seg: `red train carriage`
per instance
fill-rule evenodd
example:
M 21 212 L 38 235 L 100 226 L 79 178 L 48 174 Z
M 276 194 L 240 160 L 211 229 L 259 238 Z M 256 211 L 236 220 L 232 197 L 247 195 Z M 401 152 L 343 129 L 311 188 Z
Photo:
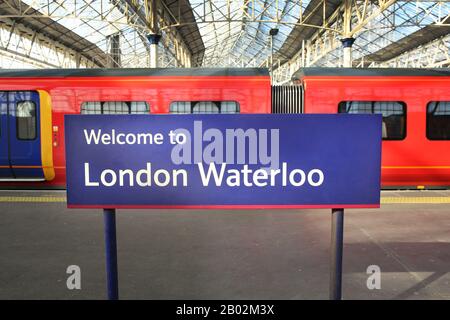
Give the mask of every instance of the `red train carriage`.
M 304 103 L 296 108 L 306 113 L 381 113 L 383 118 L 382 173 L 382 186 L 386 188 L 393 187 L 412 187 L 416 188 L 445 187 L 450 186 L 450 71 L 443 69 L 430 70 L 420 69 L 348 69 L 326 68 L 305 68 L 295 74 L 293 80 L 302 86 Z
M 334 113 L 338 112 L 355 113 L 381 113 L 383 117 L 383 132 L 382 187 L 448 187 L 450 183 L 450 71 L 444 70 L 404 69 L 363 69 L 305 68 L 294 75 L 295 86 L 274 86 L 271 94 L 269 73 L 263 69 L 122 69 L 100 70 L 95 69 L 57 70 L 0 70 L 0 187 L 65 187 L 64 135 L 63 115 L 73 113 L 78 114 L 179 113 L 267 113 L 271 111 L 277 113 Z
M 67 70 L 0 70 L 0 187 L 65 187 L 64 130 L 63 115 L 70 114 L 189 113 L 270 113 L 270 77 L 266 69 L 79 69 Z

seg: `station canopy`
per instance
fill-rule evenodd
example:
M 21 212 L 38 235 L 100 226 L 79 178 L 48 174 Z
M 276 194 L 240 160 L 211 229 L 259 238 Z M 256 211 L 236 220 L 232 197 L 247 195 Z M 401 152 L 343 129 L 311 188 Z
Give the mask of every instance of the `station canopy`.
M 448 18 L 450 14 L 450 1 L 419 1 L 367 0 L 356 1 L 330 0 L 157 0 L 159 33 L 163 34 L 160 46 L 159 67 L 197 66 L 202 67 L 270 67 L 274 72 L 288 65 L 290 74 L 298 67 L 322 66 L 333 67 L 342 66 L 343 56 L 340 40 L 346 36 L 344 17 L 346 12 L 350 12 L 351 21 L 350 36 L 356 39 L 353 48 L 353 66 L 392 66 L 402 62 L 401 67 L 440 67 L 450 65 L 449 46 L 443 44 L 450 44 Z M 110 56 L 112 38 L 118 34 L 120 38 L 119 54 L 121 67 L 149 67 L 150 53 L 147 35 L 153 32 L 148 16 L 152 0 L 4 0 L 0 6 L 0 21 L 5 22 L 5 30 L 10 30 L 13 23 L 25 24 L 32 29 L 58 41 L 81 55 L 93 64 L 86 63 L 80 67 L 106 67 Z M 32 47 L 21 51 L 18 44 L 16 56 L 39 60 L 41 67 L 45 64 L 44 57 L 36 57 Z M 415 65 L 408 65 L 404 54 L 430 45 L 419 58 L 415 58 Z M 0 49 L 11 54 L 11 37 L 0 29 L 1 39 Z M 183 51 L 190 56 L 192 64 L 188 66 L 179 53 Z M 50 67 L 66 67 L 56 60 L 48 63 Z

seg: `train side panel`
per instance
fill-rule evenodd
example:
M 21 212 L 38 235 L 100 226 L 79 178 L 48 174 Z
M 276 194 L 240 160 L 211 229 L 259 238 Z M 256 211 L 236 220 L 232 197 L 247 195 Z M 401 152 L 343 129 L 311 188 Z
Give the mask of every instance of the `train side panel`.
M 270 113 L 271 104 L 270 85 L 270 78 L 265 76 L 231 76 L 221 77 L 207 76 L 194 77 L 190 76 L 170 77 L 153 77 L 116 77 L 46 78 L 0 79 L 0 91 L 43 91 L 51 97 L 51 130 L 47 133 L 51 143 L 53 161 L 54 177 L 51 181 L 39 182 L 22 182 L 16 181 L 0 182 L 0 187 L 53 187 L 64 188 L 66 179 L 65 173 L 64 114 L 79 114 L 82 102 L 111 101 L 136 101 L 145 102 L 149 105 L 151 114 L 160 114 L 169 113 L 169 103 L 187 101 L 233 101 L 238 103 L 240 113 Z
M 305 89 L 305 102 L 304 109 L 306 113 L 337 113 L 339 102 L 348 101 L 398 101 L 406 104 L 406 137 L 401 140 L 384 140 L 382 147 L 382 187 L 423 187 L 450 186 L 450 141 L 437 141 L 429 140 L 426 135 L 426 112 L 427 104 L 431 101 L 450 101 L 450 79 L 446 77 L 311 77 L 304 77 L 303 82 Z

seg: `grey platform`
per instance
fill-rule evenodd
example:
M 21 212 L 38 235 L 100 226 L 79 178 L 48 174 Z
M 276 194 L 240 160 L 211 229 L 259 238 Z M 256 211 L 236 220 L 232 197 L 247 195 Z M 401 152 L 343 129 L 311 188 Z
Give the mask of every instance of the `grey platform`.
M 126 299 L 328 299 L 330 227 L 330 210 L 249 211 L 141 210 L 119 210 L 117 218 L 120 298 Z M 347 210 L 345 215 L 344 264 L 343 293 L 344 299 L 450 299 L 450 204 L 385 204 L 381 209 Z M 102 211 L 97 210 L 66 209 L 65 203 L 26 203 L 0 202 L 0 299 L 105 299 L 105 266 Z M 66 286 L 66 267 L 77 264 L 81 269 L 81 290 L 68 290 Z M 366 285 L 367 277 L 366 270 L 369 265 L 378 265 L 381 269 L 381 289 L 369 290 Z M 449 197 L 449 191 L 384 193 L 385 197 L 424 196 Z M 62 192 L 16 192 L 0 191 L 0 196 L 64 196 Z

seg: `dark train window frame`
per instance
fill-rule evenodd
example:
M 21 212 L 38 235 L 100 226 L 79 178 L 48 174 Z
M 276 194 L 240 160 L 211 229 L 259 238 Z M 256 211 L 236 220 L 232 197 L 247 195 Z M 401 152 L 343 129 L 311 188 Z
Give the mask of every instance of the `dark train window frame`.
M 238 101 L 234 100 L 194 100 L 188 101 L 174 100 L 176 101 L 171 101 L 169 104 L 169 114 L 177 114 L 181 115 L 186 114 L 239 114 L 241 113 L 241 109 L 240 104 Z M 220 112 L 216 113 L 194 113 L 193 110 L 195 106 L 196 103 L 200 103 L 201 102 L 211 102 L 216 104 L 217 103 L 232 102 L 236 104 L 236 112 L 232 113 L 228 112 L 222 113 L 222 107 L 221 105 L 217 106 Z M 188 113 L 184 113 L 172 112 L 171 108 L 173 103 L 190 103 L 190 112 Z
M 398 138 L 393 138 L 385 137 L 387 138 L 382 138 L 383 141 L 402 141 L 406 139 L 407 137 L 407 125 L 408 121 L 407 110 L 407 105 L 406 103 L 402 101 L 388 100 L 343 100 L 338 103 L 338 113 L 341 114 L 340 110 L 340 106 L 342 103 L 353 102 L 371 102 L 372 104 L 372 112 L 366 114 L 374 114 L 374 104 L 377 103 L 397 103 L 401 105 L 402 107 L 403 114 L 404 120 L 404 133 L 402 137 Z
M 125 101 L 113 100 L 103 100 L 101 101 L 85 101 L 81 102 L 80 107 L 80 114 L 87 115 L 105 115 L 105 112 L 104 114 L 104 104 L 107 103 L 126 103 L 128 107 L 128 113 L 110 113 L 106 114 L 106 115 L 124 115 L 129 114 L 127 115 L 134 114 L 151 114 L 151 105 L 149 102 L 142 100 L 129 100 Z M 100 112 L 102 113 L 83 113 L 83 106 L 88 103 L 100 103 Z M 147 108 L 147 112 L 143 113 L 131 113 L 131 103 L 134 103 L 132 102 L 137 103 L 145 103 L 145 104 Z
M 431 115 L 428 111 L 430 104 L 435 103 L 445 102 L 450 103 L 450 100 L 445 101 L 443 100 L 432 100 L 434 101 L 429 101 L 426 105 L 426 111 L 425 109 L 426 115 L 426 136 L 428 140 L 433 141 L 449 141 L 450 139 L 450 132 L 448 138 L 434 138 L 430 137 L 429 132 L 430 128 L 429 123 L 430 115 Z M 450 112 L 448 116 L 450 123 Z
M 16 138 L 21 141 L 33 141 L 37 140 L 38 136 L 38 129 L 37 112 L 38 112 L 36 103 L 34 101 L 30 100 L 20 100 L 15 102 L 15 108 L 16 128 Z M 34 138 L 21 138 L 19 134 L 19 118 L 21 118 L 17 116 L 17 109 L 19 104 L 26 102 L 33 103 L 35 115 L 34 116 Z

